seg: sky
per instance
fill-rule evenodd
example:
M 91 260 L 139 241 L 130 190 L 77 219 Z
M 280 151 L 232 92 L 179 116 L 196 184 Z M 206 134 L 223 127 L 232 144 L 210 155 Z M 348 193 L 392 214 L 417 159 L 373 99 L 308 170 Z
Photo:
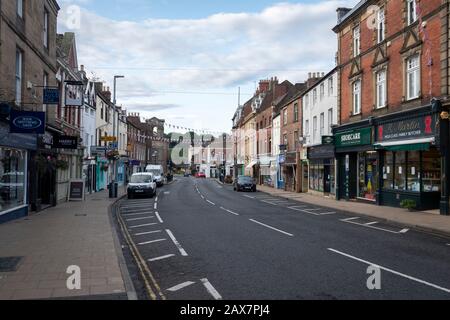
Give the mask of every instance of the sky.
M 353 7 L 359 0 L 309 0 L 280 2 L 271 0 L 73 0 L 57 0 L 61 7 L 58 20 L 58 32 L 76 32 L 78 63 L 85 66 L 88 76 L 101 81 L 112 88 L 113 75 L 124 75 L 125 79 L 119 79 L 117 86 L 117 102 L 130 112 L 139 112 L 143 118 L 159 117 L 171 125 L 215 132 L 231 132 L 231 120 L 238 105 L 238 88 L 241 89 L 241 104 L 251 98 L 259 81 L 277 76 L 280 81 L 288 80 L 294 84 L 305 81 L 309 72 L 327 72 L 335 66 L 337 39 L 332 29 L 336 23 L 336 9 L 342 6 Z

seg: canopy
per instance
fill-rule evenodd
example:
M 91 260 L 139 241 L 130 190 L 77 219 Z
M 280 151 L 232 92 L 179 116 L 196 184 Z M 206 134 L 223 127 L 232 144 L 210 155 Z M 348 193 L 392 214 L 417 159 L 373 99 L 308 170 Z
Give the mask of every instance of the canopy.
M 391 142 L 382 142 L 374 145 L 376 149 L 382 149 L 390 151 L 428 151 L 431 146 L 435 141 L 435 137 L 430 138 L 414 139 L 410 140 L 406 140 Z

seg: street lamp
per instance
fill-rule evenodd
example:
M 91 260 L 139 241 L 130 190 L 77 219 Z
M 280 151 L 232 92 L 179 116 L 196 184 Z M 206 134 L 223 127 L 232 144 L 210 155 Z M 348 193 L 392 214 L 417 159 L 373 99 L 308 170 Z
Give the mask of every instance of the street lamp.
M 116 147 L 118 150 L 119 134 L 119 127 L 120 129 L 119 120 L 119 116 L 117 113 L 117 133 L 116 130 L 116 116 L 117 110 L 116 103 L 117 103 L 116 99 L 117 85 L 117 79 L 125 78 L 125 76 L 121 75 L 116 75 L 114 76 L 113 95 L 113 135 L 116 139 L 114 146 L 113 151 L 116 151 Z M 113 163 L 114 171 L 114 182 L 118 181 L 117 180 L 117 164 L 115 158 L 114 161 L 114 165 Z

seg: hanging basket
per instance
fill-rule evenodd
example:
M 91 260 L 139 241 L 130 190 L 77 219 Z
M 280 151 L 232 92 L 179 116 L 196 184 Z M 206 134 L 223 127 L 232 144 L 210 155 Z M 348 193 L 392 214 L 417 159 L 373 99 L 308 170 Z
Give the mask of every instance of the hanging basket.
M 63 160 L 57 160 L 55 165 L 57 169 L 66 170 L 69 168 L 69 163 L 67 161 Z

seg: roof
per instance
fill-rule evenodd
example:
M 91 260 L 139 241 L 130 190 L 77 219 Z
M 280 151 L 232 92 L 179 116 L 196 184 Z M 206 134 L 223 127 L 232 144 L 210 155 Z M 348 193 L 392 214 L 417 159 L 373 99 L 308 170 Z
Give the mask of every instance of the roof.
M 338 23 L 333 29 L 334 32 L 338 31 L 343 24 L 363 8 L 366 4 L 370 2 L 370 0 L 362 0 L 345 15 L 340 19 L 339 18 Z
M 301 93 L 300 96 L 303 96 L 310 92 L 315 88 L 316 88 L 338 70 L 338 67 L 335 67 L 329 72 L 325 75 L 318 81 Z

